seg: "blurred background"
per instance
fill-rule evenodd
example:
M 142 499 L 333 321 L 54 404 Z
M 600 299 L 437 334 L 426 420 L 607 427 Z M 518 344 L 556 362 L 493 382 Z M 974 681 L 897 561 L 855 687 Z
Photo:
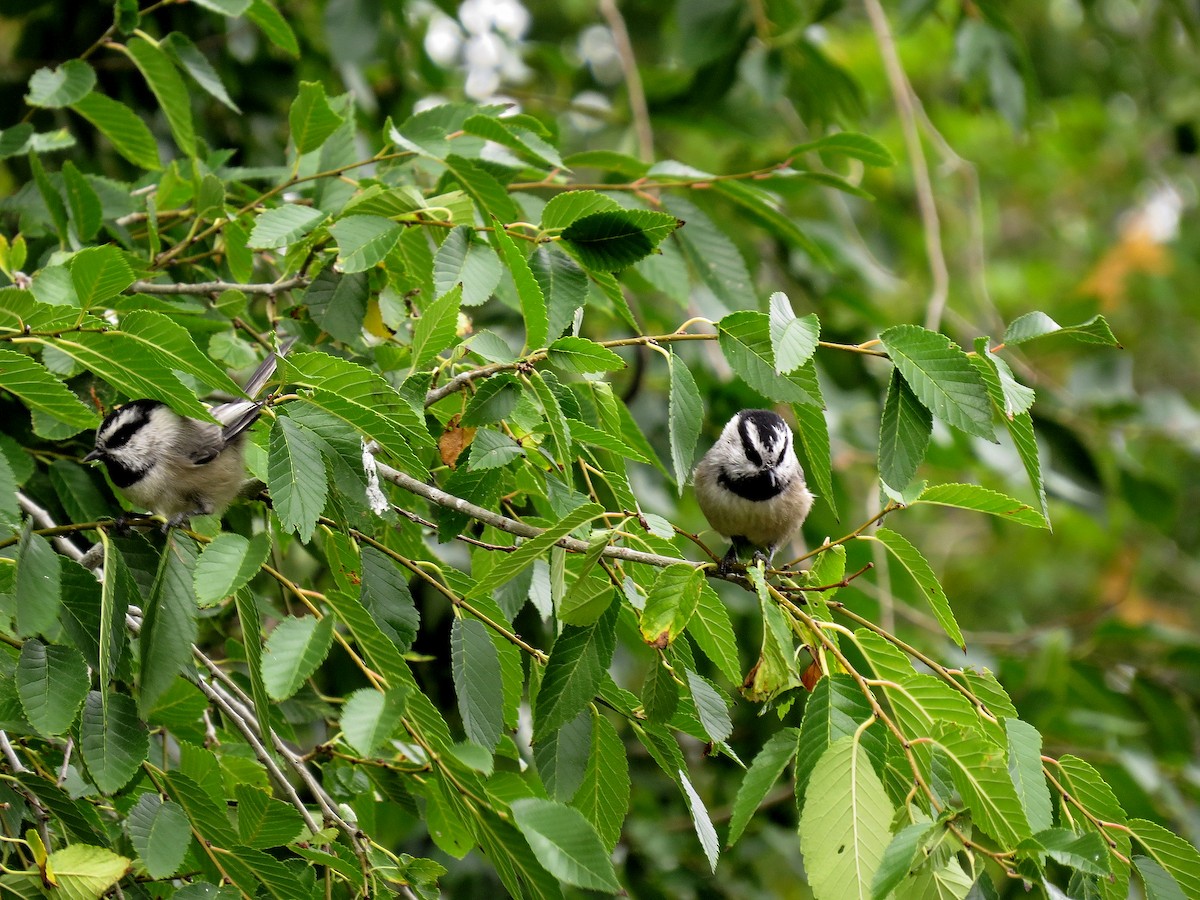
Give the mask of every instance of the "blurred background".
M 984 665 L 996 671 L 1024 717 L 1043 732 L 1047 754 L 1078 753 L 1100 769 L 1129 815 L 1158 819 L 1193 842 L 1200 841 L 1199 723 L 1200 453 L 1200 235 L 1196 212 L 1200 156 L 1200 8 L 1171 0 L 1053 0 L 1037 4 L 898 0 L 873 22 L 876 4 L 782 0 L 527 0 L 280 2 L 283 23 L 201 14 L 221 0 L 196 0 L 158 8 L 143 27 L 186 32 L 220 77 L 232 106 L 197 91 L 197 129 L 211 149 L 232 149 L 232 164 L 248 169 L 281 166 L 287 139 L 287 107 L 301 79 L 354 100 L 364 159 L 380 146 L 385 125 L 447 99 L 512 104 L 555 130 L 563 153 L 614 149 L 648 161 L 679 160 L 710 173 L 741 173 L 779 164 L 796 146 L 834 129 L 863 132 L 886 144 L 899 163 L 891 169 L 828 161 L 854 191 L 808 184 L 786 197 L 787 215 L 829 258 L 824 265 L 719 198 L 690 190 L 675 214 L 696 208 L 735 241 L 741 258 L 722 261 L 733 281 L 719 290 L 687 277 L 685 251 L 675 245 L 622 279 L 645 333 L 667 332 L 695 314 L 715 319 L 731 308 L 764 308 L 770 292 L 784 290 L 799 313 L 817 312 L 826 340 L 859 344 L 898 322 L 933 324 L 968 349 L 979 335 L 999 341 L 1006 323 L 1035 309 L 1069 325 L 1103 313 L 1125 349 L 1117 351 L 1050 337 L 1004 354 L 1019 378 L 1038 392 L 1034 415 L 1054 531 L 1027 530 L 989 517 L 924 508 L 888 519 L 923 550 L 940 576 L 968 640 L 967 656 L 945 642 L 905 578 L 882 565 L 839 598 L 950 665 Z M 633 750 L 635 790 L 622 848 L 636 896 L 805 896 L 796 849 L 794 802 L 785 788 L 721 865 L 715 886 L 673 787 Z M 835 495 L 819 502 L 804 531 L 808 546 L 849 532 L 878 509 L 877 426 L 888 372 L 860 356 L 821 350 L 818 357 L 832 442 Z M 0 123 L 22 121 L 24 86 L 33 71 L 85 53 L 112 22 L 111 6 L 70 0 L 0 0 Z M 918 479 L 977 482 L 1037 504 L 1013 448 L 978 441 L 935 425 L 933 444 Z M 701 452 L 737 408 L 762 404 L 702 346 L 684 349 L 707 406 Z M 665 368 L 649 359 L 619 386 L 666 458 Z M 694 531 L 705 527 L 689 491 L 680 498 L 649 468 L 637 483 L 644 507 Z M 104 91 L 136 108 L 156 109 L 125 56 L 98 52 L 90 58 Z M 741 775 L 726 759 L 693 768 L 715 820 L 725 816 Z M 76 129 L 80 142 L 63 151 L 93 174 L 132 178 L 126 164 L 89 129 Z M 728 594 L 748 666 L 758 646 L 758 611 L 747 595 Z M 0 198 L 29 189 L 24 159 L 0 159 Z M 760 747 L 754 709 L 739 701 L 733 746 Z M 469 859 L 442 881 L 449 893 L 479 888 Z M 291 31 L 294 56 L 264 38 L 266 28 Z M 850 571 L 872 559 L 868 547 L 851 545 Z M 923 159 L 914 158 L 905 125 L 919 136 Z M 636 682 L 639 659 L 622 661 Z

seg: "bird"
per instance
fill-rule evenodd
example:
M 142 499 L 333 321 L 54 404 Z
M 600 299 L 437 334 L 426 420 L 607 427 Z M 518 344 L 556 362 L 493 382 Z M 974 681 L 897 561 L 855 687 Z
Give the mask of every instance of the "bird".
M 803 471 L 794 451 L 792 430 L 781 416 L 771 410 L 747 409 L 736 413 L 724 427 L 718 439 L 696 466 L 693 473 L 694 490 L 702 512 L 714 530 L 731 539 L 731 547 L 719 566 L 719 572 L 728 573 L 739 560 L 742 551 L 752 547 L 755 557 L 769 562 L 775 551 L 795 534 L 810 512 L 814 499 L 806 484 Z
M 215 423 L 182 416 L 158 399 L 135 399 L 120 406 L 107 415 L 96 432 L 94 448 L 82 458 L 84 462 L 102 461 L 114 485 L 133 503 L 167 519 L 167 528 L 180 526 L 196 515 L 219 515 L 232 503 L 246 484 L 244 450 L 246 432 L 260 416 L 266 400 L 255 399 L 274 374 L 278 358 L 288 350 L 295 339 L 287 339 L 263 361 L 247 382 L 244 390 L 250 399 L 219 404 L 211 409 Z

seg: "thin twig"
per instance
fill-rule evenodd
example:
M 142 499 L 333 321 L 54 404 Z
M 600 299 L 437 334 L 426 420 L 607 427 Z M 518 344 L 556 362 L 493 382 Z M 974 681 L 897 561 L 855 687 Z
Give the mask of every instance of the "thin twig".
M 275 294 L 307 286 L 312 280 L 306 276 L 296 276 L 292 278 L 270 283 L 244 283 L 221 281 L 223 280 L 193 283 L 171 283 L 163 284 L 142 280 L 135 281 L 126 289 L 126 293 L 136 293 L 170 295 L 204 295 L 234 290 L 250 294 Z
M 620 61 L 629 101 L 631 114 L 638 143 L 640 160 L 648 163 L 654 161 L 654 142 L 652 126 L 645 94 L 632 44 L 626 24 L 615 0 L 599 0 L 599 9 L 609 26 Z

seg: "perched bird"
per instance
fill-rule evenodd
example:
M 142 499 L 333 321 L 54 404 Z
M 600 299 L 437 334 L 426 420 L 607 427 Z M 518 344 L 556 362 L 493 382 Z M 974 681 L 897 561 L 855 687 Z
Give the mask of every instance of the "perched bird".
M 246 482 L 244 459 L 245 433 L 259 417 L 266 401 L 254 400 L 275 372 L 278 356 L 287 352 L 294 340 L 283 341 L 278 352 L 272 352 L 249 379 L 244 390 L 251 399 L 220 404 L 210 410 L 218 424 L 181 416 L 164 403 L 150 399 L 138 399 L 118 407 L 105 418 L 96 433 L 94 449 L 83 458 L 85 462 L 102 460 L 113 482 L 132 503 L 167 518 L 169 526 L 178 526 L 194 515 L 221 514 L 238 495 Z
M 793 449 L 793 433 L 781 416 L 769 410 L 741 410 L 727 423 L 717 441 L 696 466 L 693 477 L 697 500 L 710 525 L 722 535 L 731 538 L 732 544 L 720 566 L 726 572 L 738 559 L 740 551 L 750 547 L 769 560 L 776 550 L 793 536 L 808 515 L 814 498 L 806 486 L 803 471 Z

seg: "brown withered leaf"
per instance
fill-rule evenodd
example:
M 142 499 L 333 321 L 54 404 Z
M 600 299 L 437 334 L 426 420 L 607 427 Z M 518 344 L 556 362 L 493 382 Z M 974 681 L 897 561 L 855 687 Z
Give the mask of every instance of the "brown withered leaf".
M 476 431 L 475 427 L 464 427 L 459 425 L 461 417 L 456 414 L 448 422 L 445 430 L 438 440 L 439 455 L 443 463 L 452 469 L 456 468 L 458 459 L 472 441 Z

